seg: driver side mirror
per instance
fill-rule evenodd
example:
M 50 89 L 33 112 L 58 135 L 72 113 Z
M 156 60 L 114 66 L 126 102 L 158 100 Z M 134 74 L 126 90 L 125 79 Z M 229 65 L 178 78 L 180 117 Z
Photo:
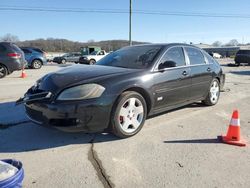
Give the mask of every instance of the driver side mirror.
M 176 62 L 172 61 L 166 61 L 164 62 L 160 64 L 159 63 L 158 70 L 164 70 L 165 68 L 169 68 L 176 67 Z

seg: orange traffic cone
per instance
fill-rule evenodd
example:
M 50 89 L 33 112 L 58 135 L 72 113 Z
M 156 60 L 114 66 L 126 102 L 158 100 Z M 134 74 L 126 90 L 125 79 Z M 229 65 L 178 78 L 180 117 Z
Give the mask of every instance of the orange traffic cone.
M 25 71 L 23 67 L 22 72 L 20 77 L 22 78 L 26 78 L 27 76 L 26 72 Z
M 240 135 L 240 121 L 239 117 L 238 110 L 235 110 L 232 115 L 232 118 L 229 126 L 228 131 L 226 136 L 222 136 L 222 141 L 225 143 L 233 145 L 242 146 L 246 146 L 246 145 L 245 141 L 241 140 Z

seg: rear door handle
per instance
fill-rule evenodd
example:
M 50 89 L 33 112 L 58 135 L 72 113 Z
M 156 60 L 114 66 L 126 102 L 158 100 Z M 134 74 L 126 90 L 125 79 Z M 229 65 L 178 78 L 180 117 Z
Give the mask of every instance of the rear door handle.
M 211 70 L 210 66 L 209 68 L 208 66 L 207 71 L 210 72 Z
M 187 76 L 187 71 L 183 71 L 182 75 L 185 76 Z

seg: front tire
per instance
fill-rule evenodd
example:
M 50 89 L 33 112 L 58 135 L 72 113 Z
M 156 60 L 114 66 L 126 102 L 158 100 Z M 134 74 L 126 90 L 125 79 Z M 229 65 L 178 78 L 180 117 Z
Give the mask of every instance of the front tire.
M 133 136 L 139 132 L 142 128 L 146 119 L 147 113 L 147 108 L 145 100 L 139 93 L 132 91 L 129 91 L 122 93 L 115 104 L 114 103 L 114 108 L 112 112 L 111 119 L 111 130 L 113 134 L 121 138 L 127 138 Z
M 206 105 L 211 106 L 217 104 L 218 101 L 220 96 L 220 84 L 218 80 L 219 79 L 213 79 L 210 85 L 210 86 L 206 99 L 203 101 L 202 102 Z
M 42 62 L 39 60 L 33 60 L 31 67 L 34 69 L 40 69 L 42 66 Z
M 8 72 L 7 68 L 3 65 L 0 64 L 0 79 L 5 77 L 8 73 Z
M 64 59 L 62 59 L 61 62 L 61 64 L 66 64 L 66 60 Z

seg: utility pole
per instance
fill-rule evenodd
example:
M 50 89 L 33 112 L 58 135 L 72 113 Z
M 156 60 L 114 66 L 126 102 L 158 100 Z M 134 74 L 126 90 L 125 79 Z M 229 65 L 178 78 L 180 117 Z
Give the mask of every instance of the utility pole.
M 129 45 L 132 46 L 131 32 L 131 27 L 132 23 L 131 25 L 132 17 L 132 0 L 130 0 L 130 4 L 129 17 Z

